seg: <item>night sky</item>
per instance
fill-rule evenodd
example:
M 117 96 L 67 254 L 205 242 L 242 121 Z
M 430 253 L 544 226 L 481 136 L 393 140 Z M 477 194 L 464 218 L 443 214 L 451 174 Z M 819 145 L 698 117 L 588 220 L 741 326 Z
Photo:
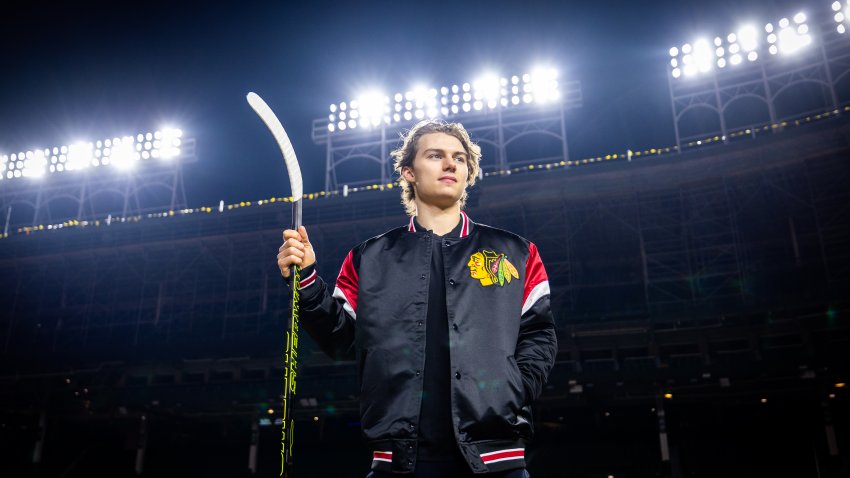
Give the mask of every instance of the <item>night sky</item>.
M 199 161 L 185 169 L 185 183 L 190 207 L 289 195 L 283 164 L 272 138 L 244 101 L 247 91 L 257 91 L 272 106 L 289 132 L 304 170 L 306 193 L 323 189 L 324 147 L 311 143 L 311 120 L 327 115 L 329 104 L 349 99 L 370 86 L 381 86 L 387 94 L 406 90 L 415 82 L 439 87 L 471 80 L 487 69 L 506 75 L 521 74 L 539 62 L 557 65 L 562 78 L 581 80 L 585 107 L 571 111 L 567 129 L 573 159 L 619 150 L 672 145 L 674 140 L 666 76 L 667 49 L 700 36 L 726 35 L 748 18 L 761 25 L 801 10 L 829 9 L 830 0 L 746 2 L 728 0 L 696 2 L 527 1 L 505 2 L 283 2 L 81 2 L 11 1 L 0 8 L 0 154 L 148 131 L 170 123 L 197 139 Z

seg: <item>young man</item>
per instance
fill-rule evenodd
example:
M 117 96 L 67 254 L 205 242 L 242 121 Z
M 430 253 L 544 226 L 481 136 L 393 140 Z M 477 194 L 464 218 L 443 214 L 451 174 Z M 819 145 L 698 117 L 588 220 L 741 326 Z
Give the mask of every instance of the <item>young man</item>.
M 277 262 L 284 277 L 288 277 L 290 264 L 301 265 L 301 325 L 332 358 L 356 358 L 360 380 L 361 419 L 363 432 L 373 451 L 371 478 L 413 473 L 417 477 L 494 476 L 525 477 L 524 446 L 532 435 L 531 405 L 542 389 L 554 361 L 557 348 L 553 316 L 550 309 L 548 279 L 535 245 L 515 234 L 473 222 L 463 211 L 469 185 L 474 185 L 479 169 L 480 150 L 460 124 L 426 120 L 414 126 L 405 137 L 402 146 L 392 153 L 402 188 L 402 201 L 410 217 L 407 224 L 357 245 L 346 257 L 333 290 L 315 273 L 316 256 L 305 229 L 284 231 Z

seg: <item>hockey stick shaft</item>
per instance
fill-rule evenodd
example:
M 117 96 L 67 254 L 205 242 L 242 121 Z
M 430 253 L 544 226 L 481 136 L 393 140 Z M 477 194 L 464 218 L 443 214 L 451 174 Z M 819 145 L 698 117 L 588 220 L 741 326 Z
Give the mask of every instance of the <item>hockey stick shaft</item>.
M 281 465 L 280 476 L 287 477 L 292 475 L 293 462 L 292 457 L 292 449 L 294 441 L 294 420 L 292 416 L 292 408 L 297 382 L 297 353 L 300 307 L 300 267 L 293 264 L 290 268 L 290 276 L 292 280 L 292 288 L 290 308 L 291 314 L 287 334 L 285 360 L 283 406 L 281 449 Z M 297 231 L 302 224 L 302 200 L 300 199 L 292 203 L 292 228 Z
M 292 477 L 294 422 L 292 415 L 293 400 L 296 391 L 298 334 L 299 326 L 300 268 L 292 265 L 289 273 L 292 279 L 291 312 L 286 339 L 286 350 L 284 360 L 284 374 L 283 413 L 281 433 L 281 462 L 280 477 Z M 275 138 L 286 165 L 292 196 L 292 226 L 296 231 L 301 225 L 303 187 L 302 176 L 295 152 L 284 128 L 270 107 L 256 93 L 250 92 L 247 96 L 248 103 L 261 119 Z

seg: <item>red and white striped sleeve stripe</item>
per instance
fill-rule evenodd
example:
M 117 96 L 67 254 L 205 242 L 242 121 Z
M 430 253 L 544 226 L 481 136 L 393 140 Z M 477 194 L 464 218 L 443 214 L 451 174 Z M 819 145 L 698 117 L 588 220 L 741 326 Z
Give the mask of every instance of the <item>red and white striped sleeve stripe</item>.
M 529 255 L 526 263 L 525 272 L 525 279 L 523 303 L 521 314 L 525 314 L 540 298 L 550 294 L 550 290 L 548 281 L 548 277 L 541 259 L 540 258 L 536 245 L 530 242 L 529 249 Z
M 509 460 L 524 459 L 524 448 L 515 448 L 513 449 L 506 449 L 480 454 L 482 461 L 486 465 Z
M 392 451 L 373 451 L 373 461 L 377 461 L 392 462 Z
M 352 318 L 356 319 L 358 284 L 358 275 L 353 263 L 353 251 L 350 251 L 343 263 L 339 275 L 337 279 L 333 297 L 343 300 L 343 309 L 350 314 Z
M 315 283 L 316 283 L 317 275 L 317 271 L 314 269 L 312 273 L 308 276 L 307 277 L 300 280 L 299 285 L 300 288 L 303 289 Z

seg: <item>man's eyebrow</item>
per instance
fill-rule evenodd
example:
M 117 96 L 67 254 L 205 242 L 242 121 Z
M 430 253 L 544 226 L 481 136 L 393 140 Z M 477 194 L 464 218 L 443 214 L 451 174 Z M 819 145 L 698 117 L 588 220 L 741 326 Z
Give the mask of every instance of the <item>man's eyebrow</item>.
M 444 153 L 447 151 L 442 149 L 434 148 L 429 148 L 423 151 L 424 153 L 433 152 L 440 153 Z M 466 156 L 468 155 L 466 151 L 455 151 L 454 153 L 455 157 L 457 155 L 462 155 Z

